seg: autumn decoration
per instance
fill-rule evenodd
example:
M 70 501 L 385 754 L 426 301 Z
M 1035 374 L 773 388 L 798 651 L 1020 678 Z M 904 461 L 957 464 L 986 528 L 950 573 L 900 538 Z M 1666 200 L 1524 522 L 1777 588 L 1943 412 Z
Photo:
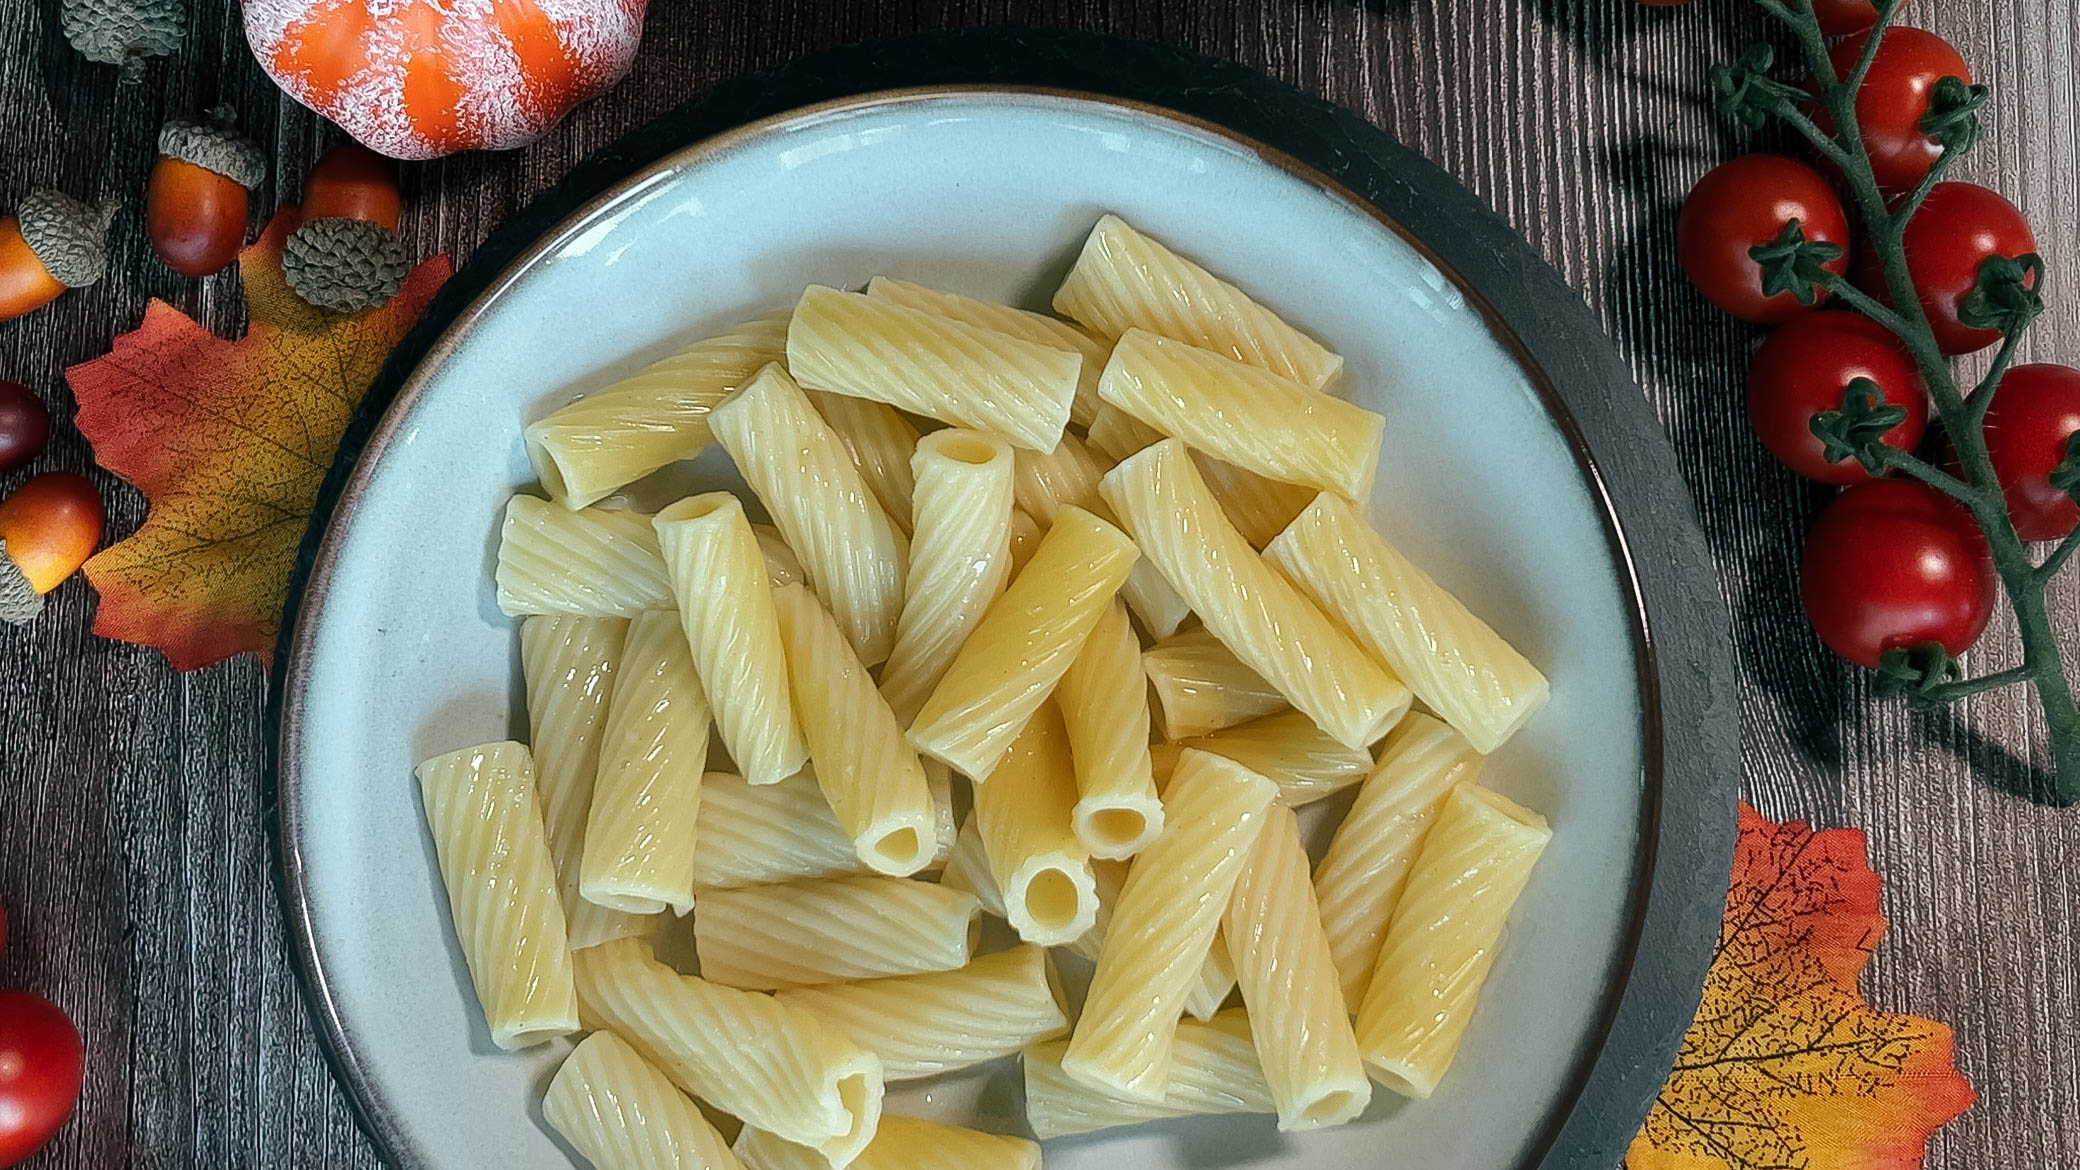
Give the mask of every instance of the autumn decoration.
M 107 232 L 120 204 L 110 199 L 93 206 L 51 189 L 37 189 L 22 199 L 15 215 L 0 218 L 0 321 L 13 319 L 48 304 L 69 289 L 90 285 L 101 279 L 107 267 Z
M 58 9 L 60 27 L 68 42 L 89 61 L 120 66 L 122 81 L 133 82 L 141 77 L 146 59 L 170 55 L 181 45 L 187 17 L 185 0 L 59 0 Z
M 382 305 L 399 290 L 409 269 L 399 232 L 402 204 L 394 163 L 355 143 L 345 141 L 329 149 L 314 166 L 305 183 L 301 224 L 289 235 L 282 260 L 288 288 L 312 306 L 340 312 L 356 312 Z
M 192 277 L 207 277 L 232 263 L 244 242 L 248 213 L 248 194 L 266 180 L 269 160 L 259 147 L 236 130 L 233 110 L 219 106 L 201 120 L 174 119 L 161 129 L 157 145 L 159 156 L 149 176 L 146 209 L 147 237 L 156 254 L 175 272 Z

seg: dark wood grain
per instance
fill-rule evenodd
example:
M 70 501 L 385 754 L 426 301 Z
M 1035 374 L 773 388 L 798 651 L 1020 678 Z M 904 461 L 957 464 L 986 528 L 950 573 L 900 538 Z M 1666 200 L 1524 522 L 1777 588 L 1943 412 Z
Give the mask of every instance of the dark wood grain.
M 1986 695 L 1933 718 L 1873 700 L 1863 679 L 1816 649 L 1793 604 L 1798 536 L 1822 496 L 1771 465 L 1744 429 L 1740 372 L 1755 335 L 1712 314 L 1677 276 L 1669 236 L 1679 194 L 1713 161 L 1738 148 L 1697 99 L 1708 63 L 1762 29 L 1734 0 L 1654 10 L 1623 0 L 1211 0 L 1193 5 L 1152 0 L 883 0 L 836 7 L 800 0 L 744 6 L 661 0 L 631 79 L 522 151 L 410 167 L 410 246 L 458 256 L 584 154 L 718 80 L 848 40 L 924 28 L 1012 22 L 1082 27 L 1181 44 L 1246 63 L 1359 111 L 1455 173 L 1521 231 L 1597 309 L 1667 422 L 1723 573 L 1741 655 L 1743 735 L 1751 798 L 1769 814 L 1868 827 L 1893 927 L 1868 980 L 1878 1004 L 1950 1021 L 1981 1103 L 1936 1140 L 1929 1165 L 1957 1170 L 2068 1165 L 2080 1150 L 2080 817 L 2026 801 L 2043 731 L 2025 694 Z M 0 986 L 32 986 L 67 1006 L 89 1037 L 89 1080 L 80 1116 L 37 1167 L 373 1167 L 319 1054 L 287 964 L 262 823 L 259 669 L 246 660 L 177 676 L 152 652 L 93 638 L 91 592 L 75 581 L 32 627 L 0 630 L 0 898 L 11 914 Z M 0 330 L 0 375 L 30 383 L 69 416 L 62 367 L 97 356 L 159 296 L 227 335 L 242 327 L 233 278 L 189 282 L 170 275 L 144 251 L 136 206 L 160 121 L 229 99 L 278 163 L 261 208 L 293 195 L 327 128 L 278 94 L 251 63 L 227 2 L 195 0 L 186 50 L 128 91 L 57 39 L 53 0 L 0 2 L 0 207 L 35 185 L 127 196 L 111 280 Z M 2080 287 L 2080 123 L 2072 87 L 2080 8 L 1981 0 L 1918 4 L 1911 16 L 1956 41 L 1993 91 L 1991 135 L 1963 171 L 2008 192 L 2038 226 L 2054 291 Z M 2058 295 L 2024 357 L 2080 360 L 2080 301 Z M 35 469 L 91 466 L 84 442 L 63 426 Z M 103 476 L 118 536 L 143 518 L 137 493 Z M 2080 583 L 2060 586 L 2056 610 L 2080 653 Z M 2012 631 L 1997 629 L 1976 657 L 2003 664 L 2018 652 Z

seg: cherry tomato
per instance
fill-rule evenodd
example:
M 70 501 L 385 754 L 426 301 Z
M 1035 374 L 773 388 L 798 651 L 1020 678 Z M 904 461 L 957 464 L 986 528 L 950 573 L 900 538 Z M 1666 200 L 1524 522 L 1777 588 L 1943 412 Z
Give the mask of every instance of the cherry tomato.
M 1678 257 L 1688 278 L 1706 297 L 1730 314 L 1751 321 L 1772 323 L 1808 310 L 1790 290 L 1764 295 L 1764 270 L 1750 255 L 1749 249 L 1775 241 L 1790 221 L 1797 220 L 1806 239 L 1837 245 L 1843 253 L 1822 266 L 1837 273 L 1847 270 L 1850 239 L 1846 212 L 1825 178 L 1811 166 L 1781 155 L 1755 154 L 1736 158 L 1708 172 L 1691 192 L 1682 209 L 1677 230 Z
M 2080 526 L 2080 503 L 2050 482 L 2051 473 L 2062 463 L 2074 433 L 2080 433 L 2080 370 L 2053 364 L 2015 366 L 2006 372 L 1984 422 L 1985 440 L 2018 534 L 2027 541 L 2060 540 Z
M 0 472 L 10 471 L 32 460 L 44 447 L 49 431 L 49 410 L 29 388 L 17 382 L 0 380 Z
M 1924 178 L 1945 149 L 1942 142 L 1921 127 L 1937 83 L 1947 76 L 1971 84 L 1970 69 L 1952 45 L 1933 33 L 1910 27 L 1888 27 L 1855 99 L 1855 112 L 1879 187 L 1893 191 L 1910 189 Z M 1837 76 L 1846 77 L 1854 68 L 1870 36 L 1866 32 L 1839 43 L 1829 54 Z M 1813 110 L 1814 122 L 1831 134 L 1835 130 L 1832 118 L 1823 107 Z
M 1854 457 L 1830 463 L 1810 425 L 1815 414 L 1841 409 L 1846 388 L 1858 377 L 1875 382 L 1884 401 L 1905 408 L 1907 417 L 1882 436 L 1887 445 L 1911 451 L 1924 435 L 1928 411 L 1927 391 L 1908 351 L 1887 329 L 1859 313 L 1829 310 L 1797 317 L 1778 327 L 1757 351 L 1749 369 L 1747 402 L 1750 422 L 1765 446 L 1795 473 L 1823 483 L 1848 484 L 1871 478 Z
M 62 1010 L 41 997 L 25 992 L 0 992 L 0 1167 L 12 1167 L 43 1147 L 72 1114 L 81 1090 L 84 1061 L 83 1045 L 78 1031 Z
M 1808 618 L 1823 642 L 1844 658 L 1868 668 L 1876 668 L 1884 652 L 1937 642 L 1951 655 L 1963 654 L 1984 632 L 1996 599 L 1996 575 L 1986 543 L 1966 511 L 1949 497 L 1917 481 L 1889 478 L 1856 485 L 1843 492 L 1822 512 L 1807 539 L 1803 555 L 1801 591 Z
M 1961 303 L 1976 288 L 1981 265 L 1991 256 L 2019 257 L 2038 250 L 2028 222 L 2014 205 L 1994 191 L 1968 182 L 1938 183 L 1904 232 L 1903 245 L 1909 274 L 1942 352 L 1952 356 L 1976 351 L 1999 341 L 1999 330 L 1968 327 L 1960 318 Z M 1866 255 L 1859 265 L 1858 282 L 1874 294 L 1889 301 L 1889 294 L 1874 257 Z
M 1874 0 L 1812 0 L 1823 33 L 1829 36 L 1843 36 L 1861 32 L 1873 26 L 1878 18 Z

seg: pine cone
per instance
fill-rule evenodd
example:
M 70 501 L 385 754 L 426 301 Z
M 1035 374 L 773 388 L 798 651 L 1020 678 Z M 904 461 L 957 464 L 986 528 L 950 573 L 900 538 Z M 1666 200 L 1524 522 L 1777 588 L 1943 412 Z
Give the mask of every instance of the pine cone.
M 185 0 L 60 0 L 60 24 L 67 40 L 85 57 L 96 62 L 122 66 L 122 80 L 133 81 L 141 77 L 144 59 L 172 54 L 182 41 L 186 21 Z
M 251 190 L 257 189 L 267 176 L 268 159 L 260 147 L 235 130 L 235 112 L 228 104 L 211 109 L 203 122 L 177 118 L 168 121 L 159 132 L 157 147 L 159 154 L 209 170 Z
M 384 304 L 400 289 L 408 270 L 402 243 L 397 234 L 380 224 L 348 218 L 322 218 L 303 223 L 288 239 L 283 256 L 286 283 L 298 296 L 315 307 L 341 312 L 355 312 Z
M 16 211 L 25 242 L 54 279 L 72 289 L 94 284 L 105 273 L 108 258 L 107 231 L 121 203 L 111 198 L 93 206 L 51 189 L 38 189 L 24 198 Z

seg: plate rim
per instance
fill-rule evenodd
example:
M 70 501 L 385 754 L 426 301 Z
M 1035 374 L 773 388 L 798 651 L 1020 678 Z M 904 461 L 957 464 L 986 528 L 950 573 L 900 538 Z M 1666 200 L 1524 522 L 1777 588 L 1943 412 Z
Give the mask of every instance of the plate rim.
M 1731 863 L 1739 755 L 1732 750 L 1731 652 L 1723 603 L 1691 508 L 1649 508 L 1644 521 L 1611 490 L 1611 465 L 1682 490 L 1665 431 L 1577 293 L 1458 182 L 1356 116 L 1240 66 L 1173 49 L 1094 34 L 1020 31 L 993 43 L 1045 71 L 1065 49 L 1087 62 L 1093 43 L 1114 57 L 1157 56 L 1173 71 L 1223 73 L 1224 92 L 1287 113 L 1326 114 L 1346 143 L 1265 126 L 1238 128 L 1231 117 L 1111 87 L 1026 80 L 939 80 L 895 87 L 845 85 L 846 75 L 875 79 L 891 50 L 928 60 L 951 40 L 970 48 L 993 30 L 921 34 L 828 51 L 698 96 L 582 162 L 491 234 L 436 297 L 358 406 L 313 509 L 288 590 L 268 706 L 268 823 L 295 972 L 326 1057 L 358 1124 L 385 1162 L 400 1166 L 411 1143 L 376 1096 L 319 960 L 302 854 L 297 761 L 309 642 L 339 548 L 328 536 L 425 386 L 420 372 L 443 361 L 465 330 L 545 253 L 643 184 L 760 137 L 837 114 L 951 97 L 1036 96 L 1102 106 L 1181 126 L 1253 154 L 1393 231 L 1449 279 L 1525 372 L 1583 474 L 1618 566 L 1637 666 L 1643 757 L 1640 844 L 1629 900 L 1629 921 L 1593 1046 L 1584 1053 L 1521 1167 L 1613 1166 L 1643 1118 L 1697 1002 Z M 1601 385 L 1608 414 L 1599 430 L 1631 431 L 1631 443 L 1594 449 L 1578 415 L 1591 385 Z M 1439 226 L 1484 228 L 1500 241 L 1424 236 L 1408 221 L 1429 200 Z M 1554 380 L 1554 342 L 1564 337 L 1577 366 L 1602 367 L 1603 381 Z M 1693 752 L 1664 735 L 1670 710 L 1705 717 Z M 819 69 L 836 74 L 838 93 L 791 101 L 790 78 L 816 86 Z M 1643 530 L 1683 554 L 1645 566 L 1633 554 Z M 1497 302 L 1527 298 L 1531 337 Z M 1383 207 L 1377 183 L 1397 178 L 1401 207 Z M 1468 257 L 1504 271 L 1477 282 L 1465 271 Z M 1651 936 L 1664 960 L 1643 970 L 1639 960 Z M 1693 772 L 1709 782 L 1669 786 L 1671 774 Z M 749 98 L 749 111 L 730 111 L 731 98 Z M 1681 670 L 1663 670 L 1672 650 Z

